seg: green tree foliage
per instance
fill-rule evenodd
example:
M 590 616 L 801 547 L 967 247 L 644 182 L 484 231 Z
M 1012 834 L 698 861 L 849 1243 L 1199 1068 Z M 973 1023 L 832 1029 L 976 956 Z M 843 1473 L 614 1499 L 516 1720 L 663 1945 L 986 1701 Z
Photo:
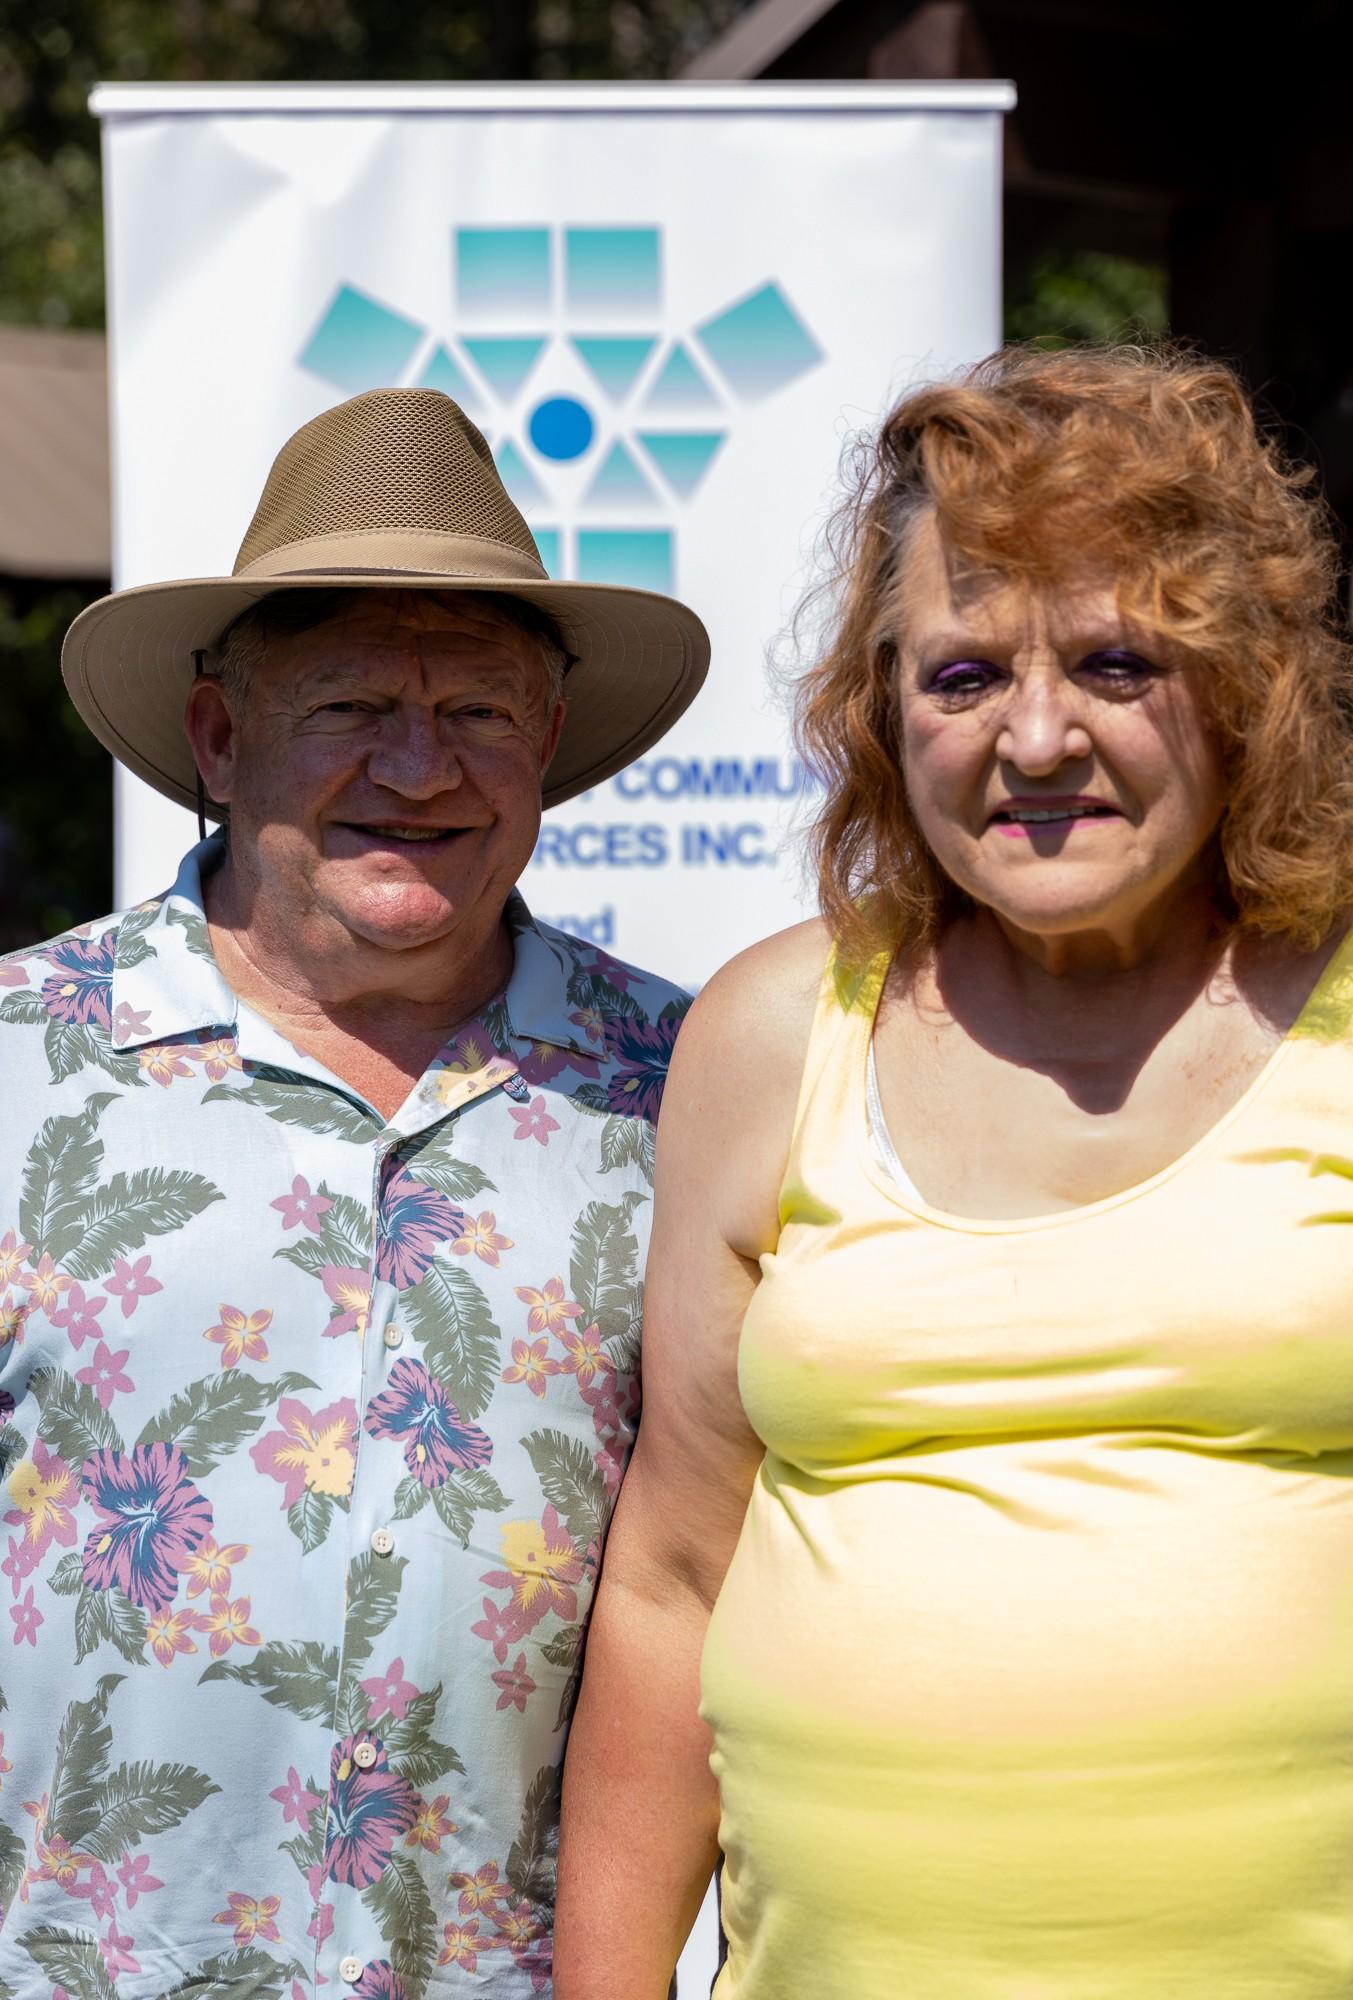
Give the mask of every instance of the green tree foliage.
M 1166 275 L 1161 267 L 1106 253 L 1084 250 L 1052 254 L 1016 276 L 1005 301 L 1005 337 L 1011 340 L 1034 340 L 1058 347 L 1078 341 L 1103 342 L 1158 338 L 1168 330 Z
M 58 0 L 0 0 L 0 322 L 87 326 L 101 324 L 103 275 L 97 128 L 87 109 L 88 93 L 98 81 L 448 81 L 501 79 L 640 78 L 669 76 L 733 19 L 747 0 L 457 0 L 454 4 L 388 5 L 379 0 Z

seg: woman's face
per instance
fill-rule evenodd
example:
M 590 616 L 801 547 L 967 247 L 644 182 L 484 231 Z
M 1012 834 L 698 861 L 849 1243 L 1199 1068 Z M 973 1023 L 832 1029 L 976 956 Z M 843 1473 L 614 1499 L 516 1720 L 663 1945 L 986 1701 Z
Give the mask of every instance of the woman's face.
M 1110 587 L 1089 579 L 1042 594 L 995 579 L 974 585 L 955 579 L 932 519 L 915 530 L 902 578 L 904 612 L 899 661 L 904 775 L 916 820 L 941 867 L 959 887 L 1029 942 L 1096 933 L 1124 946 L 1144 936 L 1186 882 L 1219 823 L 1225 801 L 1220 757 L 1200 702 L 1196 666 L 1125 623 Z

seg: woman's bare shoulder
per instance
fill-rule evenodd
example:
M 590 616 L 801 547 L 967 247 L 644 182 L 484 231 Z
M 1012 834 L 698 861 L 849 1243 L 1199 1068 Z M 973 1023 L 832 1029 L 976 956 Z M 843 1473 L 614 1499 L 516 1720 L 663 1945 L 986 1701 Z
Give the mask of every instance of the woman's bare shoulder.
M 716 1054 L 721 1066 L 734 1066 L 754 1053 L 760 1068 L 783 1059 L 793 1065 L 796 1076 L 806 1047 L 831 941 L 824 921 L 812 918 L 760 941 L 728 961 L 699 992 L 680 1038 L 698 1042 L 705 1059 Z

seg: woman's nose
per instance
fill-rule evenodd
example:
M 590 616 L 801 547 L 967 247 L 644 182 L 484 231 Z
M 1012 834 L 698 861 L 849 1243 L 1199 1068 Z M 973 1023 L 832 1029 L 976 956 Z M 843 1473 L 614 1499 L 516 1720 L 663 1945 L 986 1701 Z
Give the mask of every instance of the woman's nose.
M 1015 688 L 996 743 L 996 755 L 1029 776 L 1049 776 L 1067 762 L 1086 758 L 1092 751 L 1091 737 L 1081 717 L 1080 703 L 1075 690 L 1059 671 L 1055 676 L 1039 674 Z

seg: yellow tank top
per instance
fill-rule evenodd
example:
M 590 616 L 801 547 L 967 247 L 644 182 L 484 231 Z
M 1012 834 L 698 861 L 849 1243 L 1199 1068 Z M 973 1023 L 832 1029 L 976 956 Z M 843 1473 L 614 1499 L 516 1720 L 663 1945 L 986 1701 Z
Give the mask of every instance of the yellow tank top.
M 704 1650 L 703 1701 L 721 1793 L 727 1961 L 716 2000 L 1335 2000 L 1353 1990 L 1353 938 L 1337 951 L 1296 1025 L 1242 1098 L 1203 1139 L 1150 1180 L 1085 1208 L 1017 1221 L 962 1220 L 903 1194 L 874 1162 L 866 1129 L 865 1064 L 886 961 L 853 983 L 829 965 L 811 1039 L 781 1203 L 781 1231 L 741 1330 L 741 1397 L 766 1454 Z

